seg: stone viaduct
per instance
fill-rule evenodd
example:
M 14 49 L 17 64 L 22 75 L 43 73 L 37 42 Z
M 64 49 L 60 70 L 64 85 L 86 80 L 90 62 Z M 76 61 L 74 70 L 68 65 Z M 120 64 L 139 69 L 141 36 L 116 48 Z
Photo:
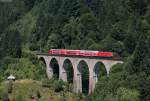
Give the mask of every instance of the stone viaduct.
M 95 68 L 95 65 L 100 62 L 104 64 L 107 74 L 108 76 L 109 74 L 109 72 L 112 66 L 116 64 L 120 64 L 124 62 L 122 60 L 118 60 L 102 58 L 95 58 L 81 57 L 65 56 L 54 55 L 46 54 L 42 53 L 44 54 L 37 54 L 37 55 L 39 59 L 43 59 L 46 65 L 46 70 L 48 78 L 51 79 L 53 76 L 53 68 L 50 64 L 52 59 L 55 59 L 57 62 L 59 66 L 59 79 L 63 79 L 62 80 L 67 82 L 67 72 L 64 68 L 63 65 L 66 60 L 69 60 L 71 62 L 73 69 L 73 89 L 74 87 L 73 91 L 77 93 L 82 92 L 82 78 L 81 73 L 78 67 L 79 67 L 80 62 L 83 61 L 87 64 L 89 71 L 89 94 L 94 91 L 95 86 L 98 78 L 97 74 L 94 68 Z

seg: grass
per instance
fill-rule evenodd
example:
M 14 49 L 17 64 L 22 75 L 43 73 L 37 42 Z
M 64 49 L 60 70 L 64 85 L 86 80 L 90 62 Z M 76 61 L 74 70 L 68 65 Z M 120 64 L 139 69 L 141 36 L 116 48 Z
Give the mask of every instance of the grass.
M 17 97 L 22 96 L 20 97 L 24 100 L 22 101 L 81 101 L 80 97 L 76 94 L 65 91 L 64 93 L 64 91 L 60 92 L 56 92 L 52 89 L 54 88 L 49 88 L 43 87 L 42 88 L 41 83 L 40 81 L 30 80 L 17 80 L 19 81 L 15 81 L 13 84 L 13 89 L 11 94 L 9 94 L 10 101 L 16 101 Z M 39 92 L 40 98 L 37 98 L 37 92 Z M 36 100 L 32 99 L 32 97 L 34 97 L 38 99 Z

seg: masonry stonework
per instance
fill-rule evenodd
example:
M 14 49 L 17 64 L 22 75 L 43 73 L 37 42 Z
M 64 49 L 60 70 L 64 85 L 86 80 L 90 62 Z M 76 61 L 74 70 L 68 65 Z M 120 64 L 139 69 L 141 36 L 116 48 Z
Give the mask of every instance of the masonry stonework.
M 49 79 L 51 79 L 53 76 L 53 69 L 50 64 L 52 59 L 56 58 L 55 59 L 57 60 L 59 67 L 59 79 L 61 79 L 66 82 L 67 82 L 67 72 L 64 68 L 64 65 L 63 65 L 65 61 L 66 60 L 68 59 L 71 63 L 73 67 L 73 89 L 74 87 L 73 91 L 77 93 L 82 92 L 82 77 L 80 72 L 78 68 L 80 62 L 83 61 L 86 63 L 89 69 L 89 94 L 93 92 L 98 78 L 97 78 L 96 74 L 94 70 L 95 65 L 99 62 L 103 63 L 107 72 L 107 75 L 109 75 L 109 72 L 112 66 L 114 66 L 116 64 L 120 63 L 120 64 L 124 62 L 119 60 L 115 60 L 99 59 L 88 58 L 84 57 L 85 58 L 75 57 L 56 56 L 42 55 L 37 55 L 39 59 L 42 58 L 43 58 L 46 64 L 46 72 Z

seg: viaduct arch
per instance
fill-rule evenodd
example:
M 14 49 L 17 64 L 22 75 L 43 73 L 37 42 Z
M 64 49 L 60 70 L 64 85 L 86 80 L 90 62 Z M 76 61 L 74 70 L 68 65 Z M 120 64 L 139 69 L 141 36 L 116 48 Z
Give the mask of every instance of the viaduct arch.
M 72 63 L 69 59 L 65 59 L 63 62 L 63 67 L 66 78 L 66 81 L 70 83 L 73 83 L 74 77 L 74 71 Z
M 73 91 L 77 93 L 82 93 L 82 83 L 81 79 L 82 81 L 81 73 L 78 67 L 79 67 L 81 61 L 83 61 L 87 64 L 89 72 L 89 85 L 88 90 L 89 90 L 88 92 L 89 94 L 93 92 L 96 85 L 96 83 L 98 79 L 98 73 L 96 73 L 95 68 L 97 63 L 102 63 L 104 65 L 107 75 L 109 75 L 109 70 L 110 72 L 111 67 L 119 63 L 120 64 L 124 62 L 120 60 L 106 59 L 92 58 L 80 57 L 58 56 L 54 56 L 47 54 L 37 54 L 37 55 L 39 59 L 43 59 L 45 61 L 46 67 L 46 72 L 49 79 L 51 79 L 53 76 L 53 68 L 50 64 L 50 63 L 52 59 L 56 59 L 57 63 L 58 61 L 59 69 L 59 79 L 61 79 L 66 82 L 67 82 L 67 72 L 65 68 L 64 69 L 64 64 L 66 60 L 70 61 L 71 65 L 72 63 L 73 73 Z

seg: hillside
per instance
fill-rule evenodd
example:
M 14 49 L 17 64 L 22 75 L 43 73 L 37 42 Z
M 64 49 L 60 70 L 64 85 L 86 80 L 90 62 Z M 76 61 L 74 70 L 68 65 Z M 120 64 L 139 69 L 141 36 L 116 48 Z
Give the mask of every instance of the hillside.
M 106 75 L 100 76 L 98 81 L 97 86 L 93 94 L 83 99 L 89 101 L 149 101 L 150 99 L 150 39 L 150 0 L 20 0 L 14 0 L 11 2 L 4 2 L 0 1 L 0 70 L 0 82 L 4 82 L 7 76 L 13 74 L 19 79 L 30 79 L 37 80 L 37 82 L 42 79 L 46 78 L 44 64 L 38 60 L 33 51 L 37 51 L 46 52 L 52 48 L 65 49 L 77 49 L 92 50 L 109 51 L 117 53 L 123 58 L 125 64 L 114 66 L 108 78 Z M 87 74 L 87 71 L 83 69 L 83 73 Z M 58 97 L 54 97 L 55 99 Z
M 72 93 L 66 91 L 60 92 L 55 92 L 53 87 L 43 87 L 42 84 L 43 86 L 42 82 L 33 80 L 29 80 L 25 79 L 27 80 L 19 80 L 15 81 L 12 85 L 12 89 L 10 94 L 9 92 L 9 95 L 10 101 L 32 101 L 36 100 L 41 101 L 65 101 L 63 100 L 67 101 L 65 100 L 75 101 L 79 101 L 79 99 L 81 100 L 78 96 Z M 5 86 L 9 84 L 9 83 L 4 82 L 3 84 L 2 82 L 3 87 L 5 84 Z

